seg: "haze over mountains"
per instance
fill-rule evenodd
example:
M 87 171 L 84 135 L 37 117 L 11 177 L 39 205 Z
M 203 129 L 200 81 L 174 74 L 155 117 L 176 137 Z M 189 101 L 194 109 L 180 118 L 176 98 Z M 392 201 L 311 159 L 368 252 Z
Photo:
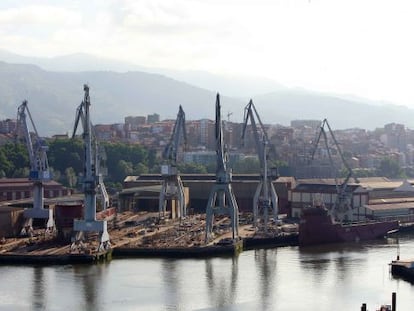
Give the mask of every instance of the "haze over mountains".
M 393 122 L 402 123 L 414 129 L 414 110 L 401 106 L 379 103 L 355 97 L 325 94 L 299 89 L 290 89 L 270 80 L 256 77 L 230 77 L 195 71 L 179 71 L 142 67 L 121 62 L 103 59 L 83 54 L 78 54 L 53 58 L 30 58 L 0 51 L 0 119 L 15 118 L 18 107 L 24 99 L 28 100 L 30 109 L 40 134 L 45 136 L 72 131 L 76 108 L 83 99 L 83 84 L 88 83 L 90 87 L 92 119 L 95 124 L 104 123 L 122 123 L 125 116 L 158 113 L 162 119 L 175 118 L 178 111 L 178 106 L 182 104 L 188 120 L 205 118 L 214 119 L 215 95 L 217 91 L 222 95 L 221 99 L 223 119 L 227 119 L 228 113 L 232 113 L 230 120 L 234 122 L 242 122 L 243 110 L 251 97 L 263 122 L 286 125 L 295 119 L 322 119 L 327 117 L 333 129 L 357 127 L 371 129 Z

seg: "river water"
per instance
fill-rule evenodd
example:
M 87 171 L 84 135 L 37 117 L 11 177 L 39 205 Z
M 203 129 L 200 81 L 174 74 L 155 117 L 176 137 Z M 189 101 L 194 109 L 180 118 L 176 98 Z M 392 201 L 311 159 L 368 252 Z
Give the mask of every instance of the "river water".
M 366 243 L 351 244 L 306 248 L 290 247 L 245 251 L 235 258 L 188 259 L 176 260 L 168 259 L 115 259 L 106 264 L 87 266 L 52 266 L 48 267 L 18 266 L 0 266 L 0 310 L 205 310 L 360 310 L 362 303 L 367 303 L 368 310 L 373 310 L 385 303 L 391 304 L 392 291 L 397 293 L 397 306 L 399 311 L 414 310 L 414 285 L 390 275 L 388 263 L 397 256 L 398 248 L 402 258 L 414 258 L 414 235 Z

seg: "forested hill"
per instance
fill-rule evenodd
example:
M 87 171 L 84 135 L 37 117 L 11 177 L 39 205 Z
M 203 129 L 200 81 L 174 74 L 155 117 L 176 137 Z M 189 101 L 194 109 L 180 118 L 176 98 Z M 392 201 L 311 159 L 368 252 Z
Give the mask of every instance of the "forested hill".
M 86 83 L 90 85 L 91 111 L 92 120 L 94 124 L 105 123 L 119 123 L 124 122 L 124 117 L 131 115 L 136 116 L 157 113 L 163 118 L 175 118 L 180 104 L 185 110 L 187 118 L 194 119 L 208 118 L 214 120 L 215 92 L 202 89 L 161 75 L 138 72 L 117 73 L 105 71 L 89 72 L 56 72 L 46 71 L 32 65 L 16 65 L 0 62 L 0 119 L 15 118 L 18 106 L 24 99 L 28 100 L 29 107 L 38 126 L 39 133 L 44 136 L 70 131 L 73 126 L 76 108 L 83 99 L 83 84 Z M 223 96 L 222 101 L 228 106 L 240 107 L 240 116 L 242 113 L 243 102 Z

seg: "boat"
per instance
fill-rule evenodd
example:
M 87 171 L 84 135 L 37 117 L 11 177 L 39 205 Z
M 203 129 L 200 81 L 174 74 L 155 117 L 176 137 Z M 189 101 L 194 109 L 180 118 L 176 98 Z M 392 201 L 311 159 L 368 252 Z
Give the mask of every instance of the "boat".
M 327 209 L 320 207 L 311 207 L 303 210 L 299 226 L 299 246 L 306 246 L 330 243 L 351 242 L 356 242 L 375 239 L 383 237 L 392 232 L 398 231 L 399 225 L 399 221 L 373 221 L 344 224 L 334 222 L 332 218 L 328 213 Z
M 392 275 L 396 277 L 400 277 L 406 280 L 411 283 L 414 283 L 414 260 L 400 260 L 399 255 L 398 255 L 396 260 L 394 260 L 390 263 L 391 271 Z

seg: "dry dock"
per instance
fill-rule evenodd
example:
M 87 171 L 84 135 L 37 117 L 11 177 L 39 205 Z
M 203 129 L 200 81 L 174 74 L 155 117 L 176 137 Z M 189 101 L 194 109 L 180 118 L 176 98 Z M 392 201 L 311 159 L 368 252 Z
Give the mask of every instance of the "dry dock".
M 247 224 L 241 224 L 239 228 L 239 238 L 234 241 L 231 238 L 229 219 L 225 217 L 216 220 L 214 227 L 214 239 L 206 244 L 205 239 L 205 215 L 199 214 L 190 216 L 183 220 L 158 220 L 158 213 L 139 213 L 125 212 L 118 215 L 108 223 L 109 233 L 111 241 L 111 249 L 103 252 L 97 252 L 98 247 L 97 234 L 87 236 L 82 250 L 72 250 L 70 241 L 63 241 L 58 239 L 58 234 L 45 233 L 44 229 L 37 229 L 32 237 L 3 238 L 0 242 L 0 264 L 62 264 L 95 263 L 121 257 L 149 257 L 196 258 L 218 256 L 232 256 L 240 252 L 244 249 L 249 249 L 261 247 L 274 247 L 290 245 L 297 245 L 297 234 L 291 232 L 270 236 L 256 236 L 252 226 Z

